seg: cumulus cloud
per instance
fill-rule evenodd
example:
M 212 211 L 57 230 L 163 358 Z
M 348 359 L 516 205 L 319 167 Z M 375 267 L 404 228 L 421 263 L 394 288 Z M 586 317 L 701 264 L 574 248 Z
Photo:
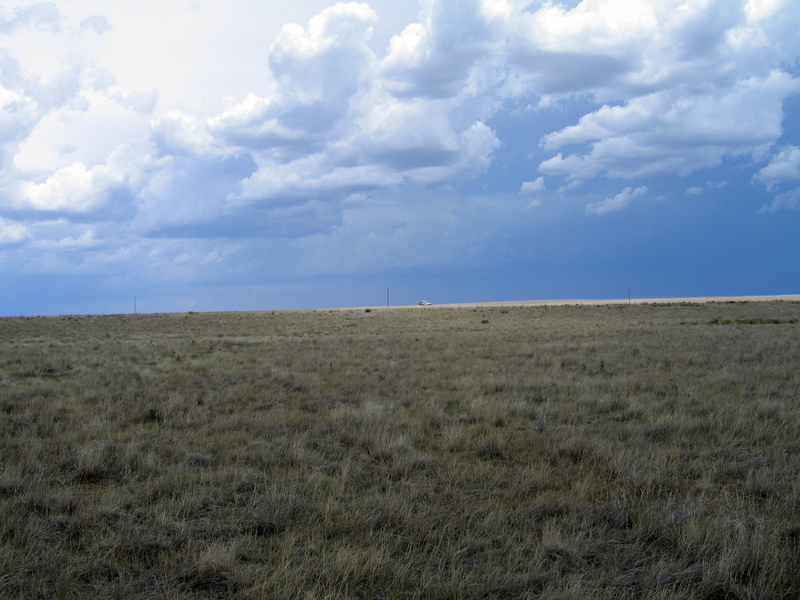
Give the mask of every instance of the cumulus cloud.
M 365 79 L 376 60 L 367 44 L 376 15 L 366 4 L 341 3 L 325 10 L 310 21 L 307 30 L 296 24 L 286 24 L 270 48 L 267 60 L 274 82 L 274 93 L 267 98 L 251 94 L 239 103 L 230 101 L 223 114 L 200 123 L 190 116 L 168 113 L 154 128 L 157 134 L 166 142 L 171 138 L 195 139 L 190 145 L 198 149 L 200 144 L 207 151 L 210 146 L 240 148 L 280 164 L 307 157 L 332 143 L 343 142 L 347 135 L 351 135 L 353 126 L 351 112 L 358 93 L 369 82 Z M 189 149 L 185 141 L 178 144 L 181 149 Z
M 520 194 L 533 194 L 539 192 L 545 191 L 544 178 L 540 177 L 533 181 L 523 182 L 520 189 Z
M 224 150 L 209 132 L 205 123 L 199 119 L 180 110 L 170 110 L 152 123 L 150 136 L 162 156 L 215 156 L 224 154 Z
M 30 231 L 25 225 L 12 221 L 0 217 L 0 246 L 7 245 L 14 245 L 22 242 L 26 240 L 30 237 Z
M 37 180 L 19 179 L 5 186 L 5 202 L 0 205 L 6 210 L 14 210 L 26 213 L 39 213 L 43 219 L 50 219 L 55 214 L 61 218 L 74 219 L 79 222 L 91 218 L 131 218 L 134 198 L 157 179 L 156 175 L 164 171 L 174 161 L 157 157 L 153 148 L 149 154 L 144 152 L 150 145 L 146 143 L 121 144 L 103 163 L 89 168 L 82 162 L 75 162 L 52 173 L 45 178 Z
M 772 190 L 775 185 L 783 182 L 800 180 L 800 148 L 790 145 L 781 150 L 772 158 L 767 166 L 763 168 L 754 176 L 754 180 L 758 181 L 766 186 L 768 190 Z
M 115 99 L 122 107 L 130 109 L 143 116 L 152 114 L 159 100 L 159 94 L 155 89 L 148 92 L 135 90 L 124 96 L 117 94 L 113 95 Z
M 586 205 L 586 213 L 601 216 L 610 212 L 622 210 L 628 206 L 633 199 L 646 193 L 648 189 L 645 185 L 632 190 L 629 186 L 612 198 L 608 198 L 599 203 L 589 204 Z
M 632 179 L 662 173 L 683 175 L 719 165 L 724 157 L 761 152 L 782 135 L 783 99 L 798 90 L 798 82 L 782 69 L 783 61 L 794 62 L 799 46 L 787 30 L 800 22 L 800 12 L 788 2 L 750 3 L 715 0 L 699 3 L 640 1 L 621 4 L 606 2 L 584 2 L 571 10 L 552 5 L 523 15 L 518 21 L 519 36 L 510 44 L 510 61 L 520 82 L 547 100 L 586 92 L 606 104 L 581 118 L 576 124 L 542 137 L 541 149 L 558 153 L 539 164 L 540 172 L 581 182 L 598 176 Z M 578 148 L 565 154 L 561 148 Z
M 98 165 L 89 170 L 83 163 L 75 163 L 57 171 L 42 183 L 26 182 L 21 184 L 14 204 L 15 208 L 50 212 L 59 211 L 77 213 L 84 213 L 105 205 L 109 192 L 122 183 L 124 176 L 112 172 L 104 165 Z
M 511 4 L 503 1 L 471 0 L 439 0 L 434 2 L 424 2 L 420 22 L 408 26 L 391 40 L 388 54 L 381 66 L 385 87 L 397 97 L 451 98 L 460 95 L 468 87 L 483 87 L 491 76 L 491 66 L 497 59 L 497 53 L 502 42 L 503 32 L 512 13 Z
M 545 191 L 544 178 L 540 176 L 536 180 L 532 181 L 523 182 L 520 189 L 519 194 L 525 196 L 535 196 Z M 538 207 L 542 204 L 541 198 L 533 197 L 524 209 L 527 210 Z
M 658 28 L 658 21 L 654 8 L 650 3 L 633 1 L 622 4 L 607 2 L 583 2 L 571 10 L 559 4 L 547 3 L 532 11 L 519 11 L 510 22 L 506 48 L 507 61 L 519 86 L 542 97 L 545 106 L 551 98 L 571 94 L 600 93 L 615 86 L 625 85 L 627 77 L 641 67 L 641 48 Z
M 800 181 L 800 147 L 789 145 L 784 147 L 775 155 L 771 159 L 768 165 L 763 167 L 752 179 L 764 185 L 770 192 L 778 185 L 783 183 Z M 772 203 L 763 207 L 760 212 L 775 212 L 782 209 L 793 210 L 800 208 L 800 187 L 777 194 Z
M 490 120 L 509 100 L 529 102 L 538 109 L 514 118 L 536 119 L 547 110 L 562 110 L 565 98 L 582 98 L 588 107 L 562 127 L 530 142 L 545 156 L 537 166 L 542 176 L 521 184 L 520 195 L 544 193 L 544 176 L 562 178 L 555 185 L 562 194 L 598 177 L 634 180 L 656 175 L 684 175 L 720 165 L 726 157 L 762 155 L 782 136 L 783 100 L 800 89 L 788 66 L 800 55 L 800 42 L 793 33 L 800 24 L 800 11 L 791 0 L 767 2 L 715 0 L 687 4 L 681 0 L 582 1 L 575 6 L 505 0 L 423 0 L 418 19 L 391 39 L 385 58 L 376 57 L 368 43 L 378 16 L 367 3 L 337 3 L 314 16 L 306 25 L 287 23 L 264 53 L 259 92 L 228 99 L 217 114 L 193 112 L 190 104 L 163 106 L 158 91 L 115 92 L 116 75 L 77 63 L 45 82 L 28 75 L 10 55 L 0 53 L 0 105 L 15 109 L 0 112 L 0 164 L 16 210 L 85 215 L 102 211 L 123 196 L 136 214 L 133 227 L 150 235 L 271 235 L 294 236 L 322 231 L 342 221 L 342 203 L 381 190 L 457 187 L 487 171 L 502 143 Z M 12 176 L 12 157 L 43 116 L 63 106 L 78 113 L 88 88 L 141 116 L 151 116 L 147 140 L 127 146 L 128 161 L 63 165 L 46 176 Z M 768 187 L 799 177 L 800 150 L 788 145 L 754 179 Z M 56 27 L 62 18 L 55 5 L 37 4 L 35 12 L 18 11 L 0 21 L 0 32 L 26 27 Z M 586 207 L 588 215 L 622 209 L 648 189 L 632 185 L 614 197 Z M 81 21 L 81 28 L 101 33 L 109 31 L 109 20 L 95 15 Z M 688 188 L 690 196 L 705 188 Z
M 82 31 L 91 30 L 100 35 L 111 29 L 112 27 L 107 18 L 101 15 L 93 15 L 80 22 L 80 27 Z
M 342 199 L 355 192 L 406 185 L 435 186 L 471 179 L 487 170 L 500 141 L 480 117 L 490 115 L 483 101 L 461 96 L 440 98 L 441 94 L 416 94 L 390 91 L 392 84 L 379 74 L 391 71 L 398 58 L 392 51 L 382 64 L 367 45 L 376 15 L 366 4 L 340 3 L 312 18 L 306 29 L 296 24 L 285 25 L 266 57 L 275 82 L 272 94 L 263 98 L 252 93 L 240 102 L 229 101 L 222 114 L 202 121 L 176 110 L 165 113 L 151 127 L 151 136 L 162 155 L 209 157 L 250 153 L 259 168 L 242 182 L 240 191 L 231 187 L 229 206 L 302 204 L 312 199 Z M 458 13 L 471 13 L 474 22 L 482 20 L 484 5 L 476 3 L 468 9 L 460 6 Z M 448 87 L 458 80 L 462 88 L 469 85 L 463 77 L 449 80 Z M 437 19 L 442 7 L 433 7 Z
M 685 192 L 688 195 L 693 196 L 697 196 L 702 195 L 705 191 L 710 190 L 720 189 L 728 185 L 727 181 L 716 182 L 710 181 L 706 181 L 705 186 L 693 186 L 686 189 Z
M 48 2 L 42 2 L 24 7 L 18 7 L 14 9 L 11 16 L 0 13 L 0 33 L 8 34 L 22 28 L 31 28 L 56 32 L 60 30 L 61 23 L 64 19 L 55 3 Z
M 250 155 L 228 156 L 209 153 L 203 156 L 174 156 L 163 158 L 157 163 L 148 162 L 142 166 L 142 187 L 136 198 L 138 213 L 134 221 L 135 227 L 146 234 L 167 235 L 171 232 L 180 237 L 192 235 L 203 236 L 213 235 L 214 227 L 219 227 L 218 236 L 231 235 L 231 226 L 222 227 L 232 218 L 225 199 L 233 190 L 237 190 L 241 182 L 257 168 Z M 252 214 L 242 218 L 244 231 L 249 235 L 253 235 L 252 223 L 255 219 Z M 152 171 L 149 177 L 144 174 L 148 170 Z
M 780 210 L 795 210 L 800 209 L 800 188 L 778 194 L 771 204 L 763 207 L 759 212 L 776 212 Z
M 76 238 L 69 236 L 56 241 L 45 240 L 37 242 L 36 247 L 49 250 L 70 251 L 80 251 L 97 248 L 103 246 L 104 242 L 95 238 L 92 230 L 85 231 Z
M 727 88 L 703 94 L 687 95 L 678 90 L 660 92 L 632 99 L 619 106 L 605 106 L 581 118 L 578 124 L 544 136 L 542 143 L 544 150 L 556 150 L 566 145 L 589 144 L 585 154 L 574 153 L 565 157 L 560 153 L 540 164 L 539 171 L 549 175 L 562 175 L 570 179 L 586 180 L 600 175 L 629 179 L 663 173 L 669 173 L 684 176 L 700 169 L 718 166 L 725 156 L 751 153 L 770 144 L 782 134 L 783 98 L 798 88 L 797 81 L 787 74 L 774 71 L 764 78 L 748 78 Z
M 55 111 L 65 107 L 79 111 L 85 107 L 85 100 L 80 96 L 82 67 L 76 63 L 65 70 L 54 75 L 44 82 L 26 72 L 15 58 L 4 49 L 0 49 L 0 186 L 10 183 L 18 176 L 14 164 L 14 157 L 19 150 L 20 144 L 26 140 L 44 117 Z

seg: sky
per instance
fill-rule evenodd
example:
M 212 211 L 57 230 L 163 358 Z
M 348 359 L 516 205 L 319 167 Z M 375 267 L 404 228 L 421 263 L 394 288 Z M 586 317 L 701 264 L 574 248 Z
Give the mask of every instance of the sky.
M 392 305 L 581 298 L 637 298 L 800 294 L 800 4 L 795 0 L 418 0 L 375 0 L 368 2 L 217 0 L 58 0 L 0 4 L 0 312 L 2 316 L 133 312 L 166 312 L 291 309 L 386 305 L 387 287 Z

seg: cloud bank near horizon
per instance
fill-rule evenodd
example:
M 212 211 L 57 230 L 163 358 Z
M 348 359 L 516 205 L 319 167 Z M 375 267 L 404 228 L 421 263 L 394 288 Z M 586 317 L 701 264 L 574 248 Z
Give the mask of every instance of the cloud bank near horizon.
M 142 32 L 128 31 L 116 4 L 109 3 L 109 14 L 79 14 L 79 7 L 46 2 L 21 4 L 0 14 L 0 268 L 22 272 L 122 273 L 134 259 L 151 271 L 193 278 L 193 274 L 240 269 L 281 247 L 285 267 L 270 266 L 274 273 L 322 273 L 374 268 L 375 264 L 442 264 L 478 250 L 484 202 L 490 202 L 499 228 L 527 208 L 563 203 L 600 185 L 612 195 L 583 203 L 587 217 L 626 210 L 634 198 L 647 197 L 651 177 L 684 178 L 736 160 L 751 164 L 752 184 L 773 195 L 766 211 L 796 210 L 800 193 L 800 148 L 783 142 L 786 100 L 800 92 L 798 77 L 800 7 L 790 0 L 613 1 L 585 0 L 572 8 L 553 2 L 517 2 L 509 0 L 421 0 L 416 22 L 400 23 L 383 54 L 369 44 L 380 14 L 367 3 L 338 3 L 320 11 L 304 24 L 286 23 L 261 55 L 247 58 L 253 90 L 238 97 L 227 95 L 216 108 L 198 104 L 194 84 L 168 86 L 142 77 L 151 55 L 143 51 L 140 67 L 126 70 L 133 56 L 104 57 L 102 50 Z M 214 2 L 176 15 L 175 37 L 150 40 L 171 56 L 186 35 L 213 35 L 211 12 L 222 9 Z M 465 193 L 464 186 L 489 172 L 504 151 L 532 156 L 526 170 L 512 173 L 509 189 Z M 527 140 L 527 148 L 512 147 L 491 124 L 503 112 L 532 130 L 565 112 L 571 121 Z M 24 38 L 62 49 L 60 64 L 22 48 Z M 449 226 L 450 241 L 425 234 L 425 219 Z

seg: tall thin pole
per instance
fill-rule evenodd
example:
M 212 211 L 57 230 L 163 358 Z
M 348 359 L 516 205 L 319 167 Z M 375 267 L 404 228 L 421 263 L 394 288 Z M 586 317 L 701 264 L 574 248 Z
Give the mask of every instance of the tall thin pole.
M 629 305 L 631 304 L 631 286 L 629 283 L 628 287 Z
M 388 285 L 386 289 L 387 293 L 387 307 L 391 306 L 390 305 L 389 289 Z

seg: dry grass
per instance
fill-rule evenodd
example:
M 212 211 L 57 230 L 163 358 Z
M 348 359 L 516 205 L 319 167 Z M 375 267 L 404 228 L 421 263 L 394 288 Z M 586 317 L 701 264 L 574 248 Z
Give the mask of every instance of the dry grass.
M 800 597 L 800 303 L 759 302 L 668 305 L 450 308 L 0 319 L 0 598 L 680 598 L 712 599 Z

